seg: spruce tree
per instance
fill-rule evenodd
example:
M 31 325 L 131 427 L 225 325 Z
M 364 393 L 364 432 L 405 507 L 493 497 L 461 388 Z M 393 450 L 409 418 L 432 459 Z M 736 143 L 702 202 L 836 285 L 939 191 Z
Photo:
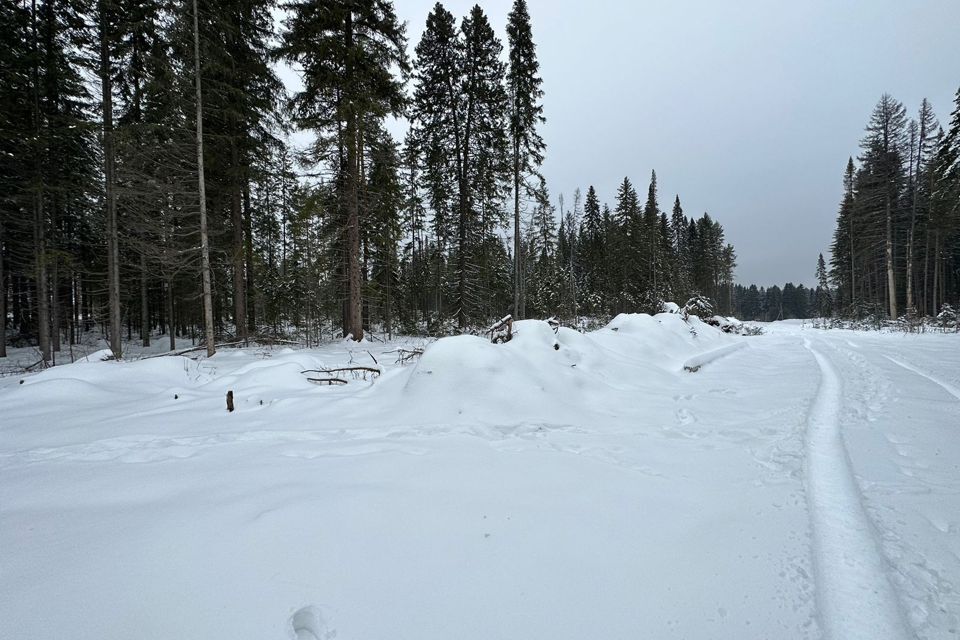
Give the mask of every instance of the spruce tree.
M 862 184 L 858 191 L 865 207 L 865 216 L 878 222 L 885 231 L 883 237 L 886 295 L 890 319 L 897 318 L 898 291 L 894 264 L 895 246 L 894 230 L 898 225 L 900 217 L 900 198 L 904 184 L 903 151 L 905 144 L 906 115 L 903 105 L 885 93 L 876 106 L 866 129 L 867 133 L 861 143 L 863 154 L 860 158 L 864 169 Z
M 519 318 L 521 308 L 522 272 L 520 260 L 520 196 L 522 186 L 529 192 L 528 180 L 538 172 L 544 157 L 545 145 L 537 129 L 545 120 L 540 102 L 543 95 L 542 85 L 526 0 L 515 0 L 508 19 L 509 66 L 507 76 L 507 85 L 509 97 L 509 125 L 512 159 L 514 206 L 514 252 L 515 256 L 514 295 L 514 316 Z
M 857 280 L 855 267 L 856 251 L 854 228 L 856 212 L 854 206 L 855 167 L 851 156 L 848 160 L 844 174 L 843 183 L 844 194 L 840 205 L 836 227 L 831 248 L 831 277 L 836 287 L 839 299 L 846 295 L 848 305 L 854 305 L 857 298 L 856 291 Z
M 822 252 L 818 257 L 816 271 L 817 287 L 815 292 L 817 308 L 818 317 L 826 317 L 832 314 L 832 298 L 829 285 L 826 265 Z
M 344 211 L 344 230 L 345 244 L 343 273 L 346 277 L 347 291 L 343 327 L 343 333 L 359 341 L 363 338 L 361 287 L 360 205 L 361 123 L 370 118 L 380 119 L 401 113 L 404 98 L 401 78 L 393 71 L 407 72 L 404 27 L 397 19 L 392 2 L 385 0 L 294 0 L 283 5 L 290 13 L 278 52 L 302 68 L 304 88 L 294 96 L 291 105 L 299 125 L 315 132 L 337 150 L 342 178 L 340 193 Z M 314 159 L 319 160 L 325 147 L 320 144 Z

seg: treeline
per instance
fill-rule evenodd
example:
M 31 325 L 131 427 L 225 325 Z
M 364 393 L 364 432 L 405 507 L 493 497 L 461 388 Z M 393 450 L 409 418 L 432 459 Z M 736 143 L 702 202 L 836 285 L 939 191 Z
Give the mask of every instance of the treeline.
M 554 201 L 539 170 L 546 150 L 537 128 L 544 122 L 540 71 L 526 2 L 516 0 L 508 18 L 506 48 L 479 5 L 459 21 L 438 2 L 410 61 L 404 27 L 385 0 L 301 0 L 285 3 L 283 25 L 274 24 L 275 2 L 244 0 L 20 0 L 0 4 L 0 158 L 0 314 L 6 343 L 38 345 L 44 360 L 91 329 L 104 330 L 118 356 L 122 339 L 167 334 L 171 350 L 178 338 L 232 340 L 293 334 L 309 342 L 336 333 L 361 339 L 366 329 L 440 334 L 483 326 L 509 312 L 517 317 L 601 315 L 658 309 L 661 301 L 706 294 L 727 314 L 733 307 L 735 254 L 715 219 L 684 216 L 678 196 L 671 212 L 660 210 L 655 173 L 644 202 L 625 178 L 609 208 L 592 188 Z M 273 69 L 277 60 L 289 63 L 303 75 L 303 90 L 289 97 Z M 403 141 L 394 140 L 384 126 L 389 117 L 405 117 L 410 127 Z M 295 149 L 288 141 L 294 129 L 315 134 L 309 149 Z
M 958 89 L 950 123 L 946 132 L 940 125 L 930 104 L 924 98 L 914 119 L 909 117 L 904 106 L 889 95 L 882 96 L 869 119 L 856 163 L 850 157 L 843 176 L 843 194 L 833 240 L 829 274 L 833 289 L 828 313 L 857 318 L 884 315 L 894 320 L 899 317 L 936 316 L 946 304 L 956 307 L 960 296 L 960 93 Z
M 809 288 L 802 284 L 795 285 L 789 281 L 782 287 L 775 285 L 768 287 L 753 285 L 746 286 L 738 284 L 734 286 L 733 315 L 742 320 L 770 322 L 780 320 L 812 318 L 822 316 L 817 310 L 825 299 L 821 289 Z

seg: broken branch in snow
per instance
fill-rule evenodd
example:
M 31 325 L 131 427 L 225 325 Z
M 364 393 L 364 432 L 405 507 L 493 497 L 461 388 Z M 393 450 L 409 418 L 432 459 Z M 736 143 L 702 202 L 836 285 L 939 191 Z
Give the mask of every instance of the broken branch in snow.
M 330 380 L 336 380 L 338 384 L 345 384 L 349 381 L 339 377 L 338 374 L 348 372 L 352 374 L 355 379 L 366 379 L 368 372 L 373 379 L 380 375 L 383 371 L 379 368 L 357 365 L 354 366 L 340 367 L 320 369 L 310 369 L 301 371 L 301 374 L 316 373 L 320 373 L 333 377 L 327 378 L 308 378 L 310 382 L 333 384 Z
M 512 315 L 508 314 L 488 329 L 491 342 L 495 344 L 509 342 L 512 338 L 512 328 L 513 320 Z
M 384 355 L 390 353 L 397 353 L 397 358 L 394 364 L 405 364 L 414 359 L 418 359 L 423 353 L 423 349 L 411 349 L 398 348 L 390 351 L 384 352 Z
M 555 334 L 557 334 L 561 326 L 561 322 L 556 316 L 552 316 L 546 320 L 547 324 L 551 327 Z

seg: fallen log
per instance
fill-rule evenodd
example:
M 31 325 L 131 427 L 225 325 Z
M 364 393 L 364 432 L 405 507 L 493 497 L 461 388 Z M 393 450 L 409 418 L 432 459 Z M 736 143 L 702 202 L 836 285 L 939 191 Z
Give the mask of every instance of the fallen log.
M 326 384 L 329 386 L 336 384 L 346 384 L 349 382 L 347 380 L 340 378 L 306 378 L 309 382 L 317 384 Z
M 181 356 L 193 352 L 207 349 L 205 345 L 201 344 L 190 348 L 173 351 L 145 356 L 139 359 L 147 359 L 170 356 Z M 243 345 L 244 341 L 241 340 L 232 342 L 216 344 L 214 346 L 215 349 Z

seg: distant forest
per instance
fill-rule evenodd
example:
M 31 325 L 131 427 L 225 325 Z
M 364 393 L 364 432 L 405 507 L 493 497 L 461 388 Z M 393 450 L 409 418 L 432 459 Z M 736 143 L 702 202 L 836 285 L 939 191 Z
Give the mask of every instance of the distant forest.
M 576 189 L 569 198 L 551 196 L 540 169 L 547 150 L 539 132 L 544 120 L 544 96 L 527 2 L 514 0 L 502 42 L 480 6 L 457 18 L 437 2 L 409 58 L 404 26 L 387 0 L 167 0 L 15 0 L 0 7 L 0 232 L 0 357 L 8 345 L 37 345 L 44 361 L 88 331 L 101 330 L 118 357 L 125 339 L 203 342 L 211 355 L 217 342 L 286 338 L 307 341 L 377 332 L 441 335 L 482 329 L 508 313 L 515 317 L 602 318 L 621 312 L 658 311 L 662 301 L 707 296 L 720 314 L 771 319 L 812 312 L 861 314 L 886 303 L 894 317 L 904 309 L 933 314 L 943 302 L 958 298 L 958 114 L 942 134 L 928 108 L 908 124 L 901 106 L 885 96 L 869 127 L 858 169 L 850 163 L 829 275 L 813 293 L 802 287 L 745 288 L 734 284 L 735 252 L 717 219 L 686 215 L 676 195 L 669 210 L 661 208 L 656 172 L 651 172 L 645 199 L 627 177 L 614 195 Z M 290 96 L 274 70 L 279 61 L 302 73 L 303 89 Z M 394 117 L 410 124 L 402 140 L 393 139 L 385 124 Z M 297 148 L 289 141 L 296 130 L 314 134 L 308 149 Z

